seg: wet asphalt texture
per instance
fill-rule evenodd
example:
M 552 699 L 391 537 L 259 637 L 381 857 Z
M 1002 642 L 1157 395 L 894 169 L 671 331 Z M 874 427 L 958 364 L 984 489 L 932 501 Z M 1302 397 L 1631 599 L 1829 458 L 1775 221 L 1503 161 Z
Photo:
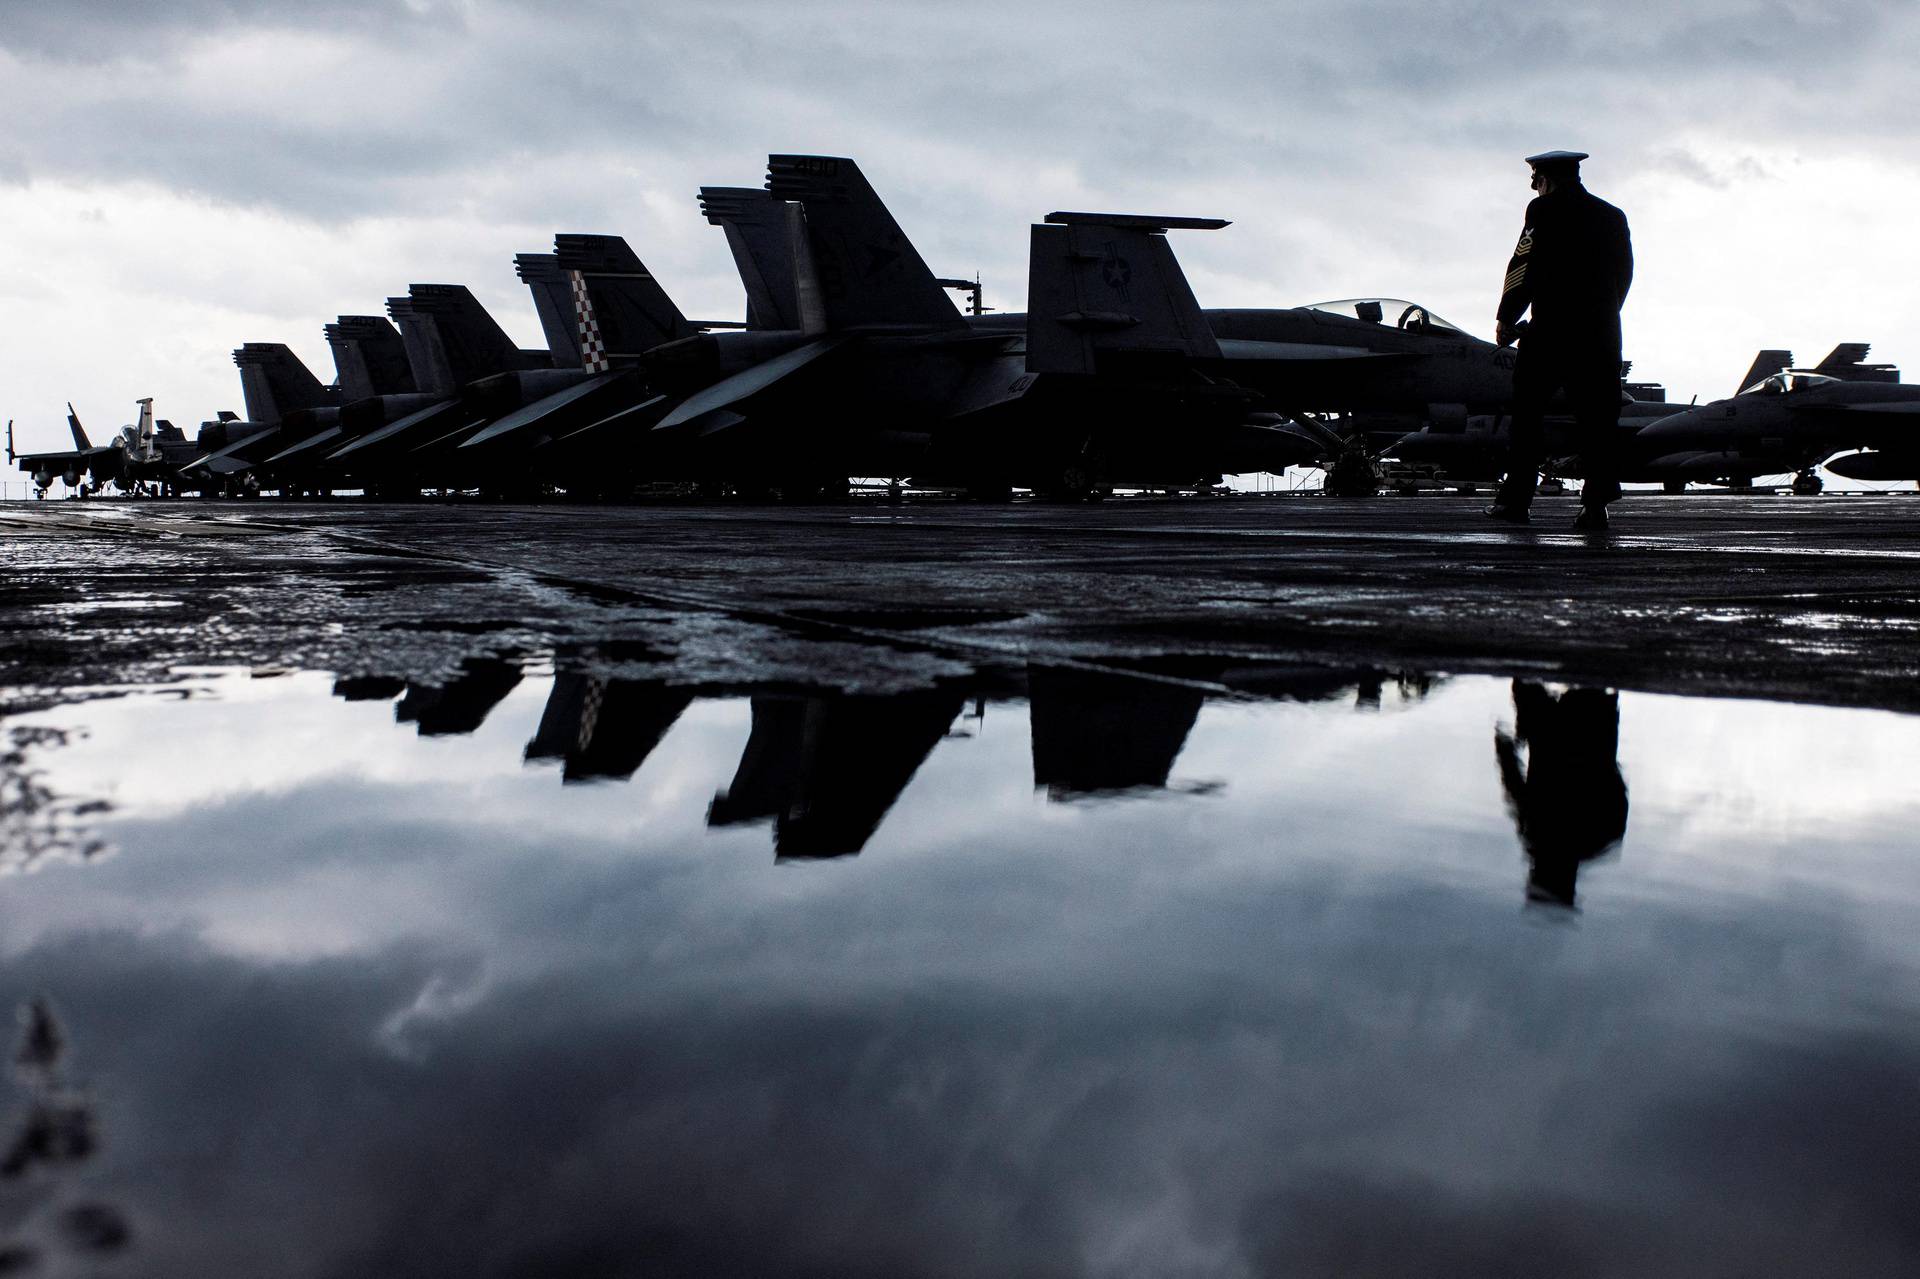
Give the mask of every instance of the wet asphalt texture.
M 1121 498 L 1093 505 L 980 505 L 936 499 L 815 506 L 282 502 L 45 501 L 0 503 L 0 713 L 119 686 L 167 682 L 180 667 L 239 665 L 432 680 L 481 655 L 549 656 L 562 667 L 711 687 L 780 685 L 882 693 L 1029 663 L 1081 663 L 1254 693 L 1273 672 L 1314 667 L 1514 675 L 1635 689 L 1920 710 L 1920 496 L 1631 496 L 1605 534 L 1574 533 L 1572 499 L 1542 499 L 1525 528 L 1485 520 L 1485 497 L 1339 499 L 1298 495 L 1183 500 Z

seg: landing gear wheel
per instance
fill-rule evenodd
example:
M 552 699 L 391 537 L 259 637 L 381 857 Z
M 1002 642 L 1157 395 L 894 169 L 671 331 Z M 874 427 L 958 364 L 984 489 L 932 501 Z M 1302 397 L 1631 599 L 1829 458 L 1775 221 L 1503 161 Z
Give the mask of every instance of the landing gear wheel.
M 1681 494 L 1687 491 L 1687 482 L 1683 480 L 1667 480 L 1662 483 L 1663 491 L 1668 494 Z
M 1060 471 L 1049 494 L 1052 500 L 1065 503 L 1083 502 L 1092 499 L 1094 492 L 1094 477 L 1089 469 L 1079 464 L 1070 464 Z
M 1817 473 L 1812 470 L 1806 470 L 1797 474 L 1791 485 L 1791 490 L 1795 495 L 1804 496 L 1820 495 L 1824 488 L 1824 483 Z
M 1369 459 L 1357 454 L 1347 454 L 1335 458 L 1328 468 L 1323 486 L 1325 493 L 1334 496 L 1353 497 L 1372 496 L 1378 491 L 1380 477 L 1377 470 Z

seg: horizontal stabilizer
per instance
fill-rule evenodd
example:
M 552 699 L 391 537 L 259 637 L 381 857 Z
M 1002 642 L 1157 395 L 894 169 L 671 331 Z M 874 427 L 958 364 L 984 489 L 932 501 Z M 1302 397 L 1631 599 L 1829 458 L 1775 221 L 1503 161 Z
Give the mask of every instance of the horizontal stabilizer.
M 252 430 L 216 449 L 183 465 L 182 470 L 206 469 L 219 474 L 236 474 L 253 468 L 263 448 L 282 437 L 278 426 Z
M 333 427 L 308 438 L 265 459 L 261 467 L 268 467 L 291 460 L 312 460 L 326 455 L 332 447 L 345 438 L 346 433 L 341 427 Z
M 828 337 L 811 342 L 732 375 L 690 396 L 658 423 L 654 430 L 671 430 L 717 409 L 728 408 L 762 391 L 841 347 L 846 339 Z
M 729 409 L 714 409 L 683 425 L 695 438 L 706 440 L 737 427 L 748 421 L 745 416 Z
M 1161 229 L 1170 225 L 1224 226 L 1214 220 L 1158 218 L 1133 215 L 1055 214 L 1048 222 L 1031 226 L 1026 368 L 1033 373 L 1092 374 L 1100 370 L 1124 374 L 1164 365 L 1166 359 L 1218 359 L 1222 352 Z
M 338 460 L 363 450 L 374 450 L 381 444 L 420 429 L 431 423 L 437 423 L 463 409 L 458 400 L 444 400 L 429 405 L 353 441 L 329 456 Z
M 461 447 L 479 446 L 524 429 L 601 391 L 614 382 L 622 378 L 622 374 L 609 373 L 596 376 L 529 403 L 492 423 L 463 443 Z
M 1212 230 L 1222 229 L 1232 224 L 1229 220 L 1206 218 L 1057 211 L 1046 215 L 1042 222 L 1051 224 L 1104 226 L 1159 234 L 1174 229 Z
M 665 409 L 668 397 L 661 395 L 656 395 L 640 403 L 611 414 L 561 438 L 565 441 L 576 441 L 587 434 L 628 429 L 639 431 L 648 427 L 651 419 Z

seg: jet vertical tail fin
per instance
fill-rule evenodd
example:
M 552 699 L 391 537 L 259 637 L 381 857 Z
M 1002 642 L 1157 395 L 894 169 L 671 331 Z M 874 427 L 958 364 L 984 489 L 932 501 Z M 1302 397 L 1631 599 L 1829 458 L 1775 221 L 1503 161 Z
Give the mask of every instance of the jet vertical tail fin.
M 1089 374 L 1104 369 L 1159 367 L 1169 359 L 1219 358 L 1221 349 L 1163 233 L 1171 229 L 1217 229 L 1230 224 L 1222 220 L 1057 212 L 1031 227 L 1027 364 L 1030 372 Z
M 337 398 L 335 390 L 322 384 L 291 349 L 280 343 L 250 343 L 233 351 L 233 360 L 241 371 L 243 396 L 249 421 L 275 424 L 290 412 L 333 404 Z
M 546 342 L 556 368 L 572 369 L 581 366 L 581 341 L 573 288 L 569 274 L 560 268 L 556 255 L 541 253 L 517 254 L 514 260 L 516 273 L 531 292 Z
M 654 347 L 695 333 L 694 327 L 621 236 L 569 233 L 555 237 L 555 256 L 558 267 L 572 279 L 578 320 L 581 328 L 580 356 L 582 367 L 602 372 L 610 361 L 629 360 Z
M 415 284 L 408 286 L 412 313 L 436 334 L 456 388 L 487 376 L 539 366 L 527 353 L 523 353 L 465 285 Z
M 443 397 L 452 395 L 459 386 L 441 340 L 439 330 L 430 317 L 416 311 L 410 296 L 387 298 L 387 313 L 398 327 L 413 380 L 419 391 Z
M 804 207 L 808 244 L 818 282 L 825 325 L 829 330 L 868 326 L 958 330 L 966 325 L 954 304 L 851 158 L 798 155 L 769 156 L 767 190 L 778 200 L 798 201 Z
M 1790 350 L 1778 349 L 1765 349 L 1757 353 L 1753 363 L 1736 388 L 1736 392 L 1743 390 L 1781 370 L 1793 366 L 1793 354 Z
M 70 432 L 76 449 L 83 452 L 91 448 L 89 440 L 71 403 L 68 402 L 67 420 L 70 428 Z
M 1851 381 L 1897 383 L 1900 379 L 1899 368 L 1890 364 L 1868 364 L 1864 362 L 1871 348 L 1869 343 L 1840 343 L 1814 368 L 1814 372 Z
M 404 342 L 392 323 L 382 316 L 344 315 L 323 329 L 335 362 L 340 399 L 343 404 L 382 395 L 411 393 L 416 389 Z
M 815 334 L 825 329 L 802 206 L 757 188 L 702 187 L 699 193 L 700 206 L 708 221 L 724 230 L 748 300 L 747 324 L 750 328 L 798 330 Z
M 143 458 L 150 449 L 155 435 L 155 427 L 152 397 L 146 397 L 137 401 L 140 407 L 140 411 L 135 430 L 135 443 Z

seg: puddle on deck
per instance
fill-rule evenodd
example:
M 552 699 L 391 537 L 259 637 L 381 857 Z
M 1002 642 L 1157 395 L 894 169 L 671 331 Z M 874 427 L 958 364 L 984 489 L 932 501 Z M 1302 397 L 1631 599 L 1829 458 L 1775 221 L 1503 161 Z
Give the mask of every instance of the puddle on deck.
M 1920 871 L 1919 718 L 1858 711 L 1340 672 L 1234 672 L 1269 701 L 1068 669 L 1025 670 L 902 697 L 702 692 L 481 660 L 440 689 L 375 678 L 199 672 L 179 687 L 0 720 L 0 999 L 21 1011 L 19 1070 L 0 1119 L 19 1164 L 0 1166 L 0 1256 L 143 1274 L 618 1274 L 1912 1273 L 1920 1260 Z

